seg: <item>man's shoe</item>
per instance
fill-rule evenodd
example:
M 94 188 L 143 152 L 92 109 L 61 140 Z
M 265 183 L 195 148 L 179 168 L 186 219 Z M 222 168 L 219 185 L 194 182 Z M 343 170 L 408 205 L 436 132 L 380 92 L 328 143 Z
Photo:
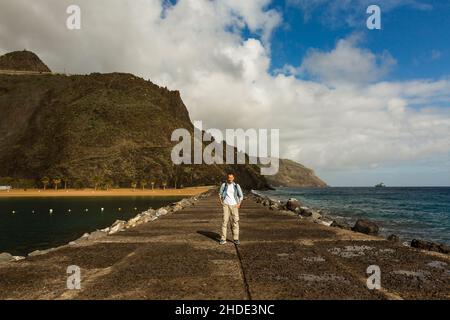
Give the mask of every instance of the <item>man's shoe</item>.
M 226 244 L 226 240 L 221 240 L 220 239 L 219 244 L 222 245 Z
M 234 244 L 236 245 L 240 245 L 240 241 L 238 240 L 234 240 Z

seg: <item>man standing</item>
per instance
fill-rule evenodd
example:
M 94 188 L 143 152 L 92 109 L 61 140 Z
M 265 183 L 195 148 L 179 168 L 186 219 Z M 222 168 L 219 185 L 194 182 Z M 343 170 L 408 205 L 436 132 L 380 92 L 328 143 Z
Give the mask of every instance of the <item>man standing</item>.
M 223 216 L 222 231 L 220 243 L 222 245 L 226 243 L 227 231 L 228 227 L 228 223 L 231 216 L 232 230 L 234 243 L 238 245 L 240 244 L 239 237 L 239 214 L 238 210 L 240 206 L 243 199 L 243 193 L 241 187 L 233 181 L 235 178 L 233 173 L 227 173 L 227 181 L 222 184 L 220 188 L 219 194 L 219 198 L 221 203 L 223 207 Z

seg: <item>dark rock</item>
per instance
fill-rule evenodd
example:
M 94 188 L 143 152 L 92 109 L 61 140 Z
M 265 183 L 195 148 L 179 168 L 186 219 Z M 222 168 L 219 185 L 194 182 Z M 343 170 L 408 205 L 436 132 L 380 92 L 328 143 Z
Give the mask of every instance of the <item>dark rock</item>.
M 300 215 L 304 217 L 312 217 L 314 212 L 313 211 L 313 210 L 307 207 L 301 207 L 297 208 L 296 212 Z
M 357 221 L 352 229 L 353 231 L 362 233 L 370 235 L 378 235 L 379 230 L 379 226 L 375 223 L 371 221 L 363 219 L 362 219 L 357 220 Z
M 351 230 L 351 226 L 346 222 L 344 221 L 333 221 L 331 225 L 331 227 L 334 227 L 346 230 Z
M 387 239 L 388 241 L 395 242 L 399 242 L 400 240 L 398 236 L 394 234 L 392 234 L 388 236 Z
M 446 245 L 428 241 L 417 239 L 413 239 L 411 242 L 411 247 L 417 248 L 419 249 L 437 252 L 446 254 L 450 254 L 450 247 Z
M 295 198 L 291 198 L 287 201 L 286 205 L 286 209 L 292 211 L 296 212 L 301 206 L 300 202 L 296 199 Z

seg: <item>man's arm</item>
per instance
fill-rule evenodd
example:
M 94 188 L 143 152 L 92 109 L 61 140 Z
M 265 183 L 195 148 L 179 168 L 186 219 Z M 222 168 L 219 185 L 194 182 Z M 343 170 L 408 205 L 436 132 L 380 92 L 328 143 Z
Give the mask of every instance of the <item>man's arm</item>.
M 237 187 L 239 195 L 239 202 L 237 206 L 238 206 L 239 209 L 243 200 L 244 199 L 242 190 L 239 184 L 237 184 Z
M 223 205 L 222 192 L 223 194 L 224 188 L 224 183 L 222 183 L 220 188 L 219 191 L 219 200 L 222 205 Z

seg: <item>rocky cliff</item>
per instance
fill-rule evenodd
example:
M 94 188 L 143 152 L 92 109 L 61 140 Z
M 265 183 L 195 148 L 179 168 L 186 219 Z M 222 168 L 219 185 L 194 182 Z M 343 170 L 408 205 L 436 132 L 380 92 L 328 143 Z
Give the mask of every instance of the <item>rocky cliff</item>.
M 95 185 L 130 187 L 131 182 L 144 180 L 157 186 L 164 184 L 171 187 L 215 184 L 221 181 L 227 171 L 235 171 L 242 186 L 250 188 L 263 188 L 267 186 L 265 178 L 259 175 L 259 167 L 252 165 L 186 165 L 176 166 L 171 163 L 170 153 L 175 143 L 170 141 L 172 131 L 178 128 L 185 128 L 192 132 L 193 128 L 188 112 L 178 91 L 171 91 L 130 74 L 117 73 L 105 74 L 94 73 L 89 75 L 75 75 L 71 76 L 50 74 L 34 75 L 0 75 L 0 164 L 0 178 L 8 177 L 13 181 L 31 180 L 36 186 L 43 177 L 60 178 L 72 187 L 91 187 Z M 48 70 L 44 63 L 35 61 L 31 67 L 19 63 L 25 53 L 19 52 L 0 57 L 0 68 L 20 70 Z

